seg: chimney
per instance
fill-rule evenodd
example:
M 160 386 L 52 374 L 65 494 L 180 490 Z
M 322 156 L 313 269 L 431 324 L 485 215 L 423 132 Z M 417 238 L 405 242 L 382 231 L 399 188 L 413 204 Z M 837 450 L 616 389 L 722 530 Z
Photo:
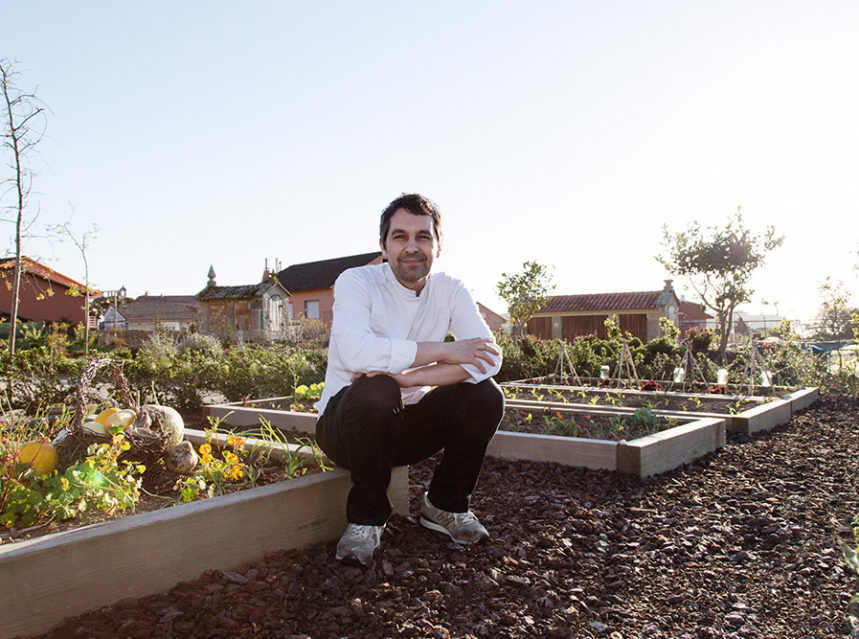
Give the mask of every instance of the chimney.
M 271 274 L 268 267 L 268 262 L 266 257 L 265 262 L 265 264 L 261 282 L 266 282 L 271 278 Z
M 666 291 L 673 291 L 673 287 L 672 282 L 673 284 L 673 279 L 666 279 L 664 280 L 665 284 L 664 289 Z

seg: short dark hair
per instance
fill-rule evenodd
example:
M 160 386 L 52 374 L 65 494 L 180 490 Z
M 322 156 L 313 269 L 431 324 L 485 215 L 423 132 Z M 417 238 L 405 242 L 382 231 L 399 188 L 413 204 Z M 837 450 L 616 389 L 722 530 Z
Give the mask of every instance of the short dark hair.
M 401 208 L 405 209 L 410 213 L 416 215 L 426 215 L 431 217 L 436 241 L 441 245 L 442 235 L 442 218 L 438 207 L 429 199 L 419 194 L 404 194 L 394 200 L 383 210 L 380 220 L 380 240 L 383 246 L 390 227 L 390 221 L 395 212 Z

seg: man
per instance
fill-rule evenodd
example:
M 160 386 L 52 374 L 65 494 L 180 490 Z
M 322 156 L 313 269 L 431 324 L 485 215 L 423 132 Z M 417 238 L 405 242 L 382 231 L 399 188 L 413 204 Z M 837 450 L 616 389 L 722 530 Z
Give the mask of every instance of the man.
M 345 270 L 335 282 L 333 318 L 324 391 L 318 404 L 317 443 L 336 464 L 351 471 L 352 487 L 347 500 L 347 528 L 338 544 L 336 558 L 350 565 L 367 565 L 380 543 L 381 534 L 392 511 L 386 492 L 393 466 L 412 464 L 445 451 L 422 502 L 420 524 L 445 534 L 458 543 L 482 543 L 489 533 L 469 509 L 470 497 L 477 482 L 487 447 L 504 413 L 503 392 L 491 378 L 501 366 L 501 353 L 464 284 L 444 273 L 432 273 L 433 261 L 441 255 L 441 214 L 433 203 L 419 194 L 402 195 L 382 211 L 379 242 L 386 263 Z M 444 341 L 449 333 L 456 341 Z

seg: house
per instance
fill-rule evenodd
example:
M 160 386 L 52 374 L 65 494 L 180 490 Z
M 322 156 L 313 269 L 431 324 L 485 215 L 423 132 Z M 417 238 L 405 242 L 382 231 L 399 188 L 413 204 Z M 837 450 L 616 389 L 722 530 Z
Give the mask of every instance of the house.
M 195 296 L 187 295 L 158 296 L 144 295 L 133 300 L 108 307 L 99 326 L 103 331 L 142 331 L 151 332 L 156 330 L 181 331 L 197 326 L 199 319 L 199 303 Z
M 678 317 L 678 327 L 683 334 L 692 329 L 699 330 L 703 330 L 708 326 L 713 326 L 714 316 L 706 312 L 704 305 L 686 301 L 685 299 L 681 299 L 679 304 Z
M 210 267 L 207 287 L 198 293 L 195 298 L 199 304 L 199 329 L 201 333 L 214 335 L 224 339 L 236 339 L 240 342 L 245 341 L 264 341 L 286 338 L 288 326 L 287 303 L 289 294 L 276 277 L 270 276 L 263 281 L 255 284 L 228 286 L 217 286 L 214 269 Z
M 20 321 L 62 323 L 73 325 L 82 324 L 88 317 L 85 307 L 84 285 L 30 258 L 21 256 L 22 271 L 20 282 L 17 317 Z M 8 258 L 0 261 L 0 316 L 6 319 L 11 318 L 14 282 L 15 258 Z M 98 290 L 89 288 L 90 298 L 100 295 Z M 90 327 L 95 327 L 96 321 L 90 312 L 89 321 Z
M 480 302 L 476 302 L 479 311 L 481 316 L 484 320 L 492 332 L 501 330 L 502 326 L 507 323 L 507 319 L 491 310 Z
M 331 259 L 292 265 L 280 271 L 276 277 L 282 287 L 289 292 L 288 315 L 290 320 L 301 318 L 319 319 L 327 326 L 331 325 L 333 318 L 333 286 L 338 276 L 347 269 L 360 266 L 379 264 L 383 262 L 382 252 L 373 252 Z
M 645 342 L 662 334 L 659 322 L 660 317 L 667 317 L 677 325 L 679 302 L 670 280 L 666 280 L 663 290 L 635 292 L 569 295 L 552 296 L 527 323 L 527 333 L 539 338 L 563 338 L 571 341 L 579 336 L 594 335 L 603 340 L 608 336 L 604 323 L 609 316 L 616 316 L 621 330 L 627 331 Z

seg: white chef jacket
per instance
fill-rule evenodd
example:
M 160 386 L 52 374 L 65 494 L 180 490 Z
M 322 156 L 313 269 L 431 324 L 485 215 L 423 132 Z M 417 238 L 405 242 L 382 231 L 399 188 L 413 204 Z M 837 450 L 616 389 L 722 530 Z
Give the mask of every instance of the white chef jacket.
M 495 339 L 462 281 L 440 272 L 430 274 L 420 295 L 400 284 L 388 263 L 347 269 L 339 276 L 334 285 L 333 319 L 323 393 L 316 407 L 321 416 L 329 399 L 350 383 L 353 374 L 380 371 L 397 374 L 413 365 L 417 351 L 417 343 L 423 341 L 443 341 L 448 332 L 458 339 L 482 338 Z M 487 370 L 483 373 L 473 365 L 461 364 L 471 377 L 466 382 L 477 383 L 497 374 L 502 360 L 500 353 L 489 353 L 495 365 L 485 364 Z M 401 388 L 404 404 L 415 403 L 428 391 L 429 387 Z

